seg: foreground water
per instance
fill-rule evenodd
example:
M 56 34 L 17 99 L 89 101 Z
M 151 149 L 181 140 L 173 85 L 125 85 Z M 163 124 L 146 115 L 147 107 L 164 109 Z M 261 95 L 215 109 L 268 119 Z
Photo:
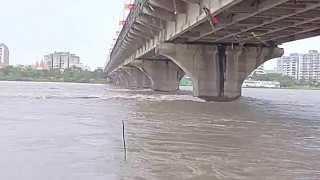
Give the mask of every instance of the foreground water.
M 150 91 L 130 91 L 113 88 L 103 85 L 41 83 L 0 82 L 0 180 L 106 180 L 133 179 L 178 180 L 182 179 L 197 180 L 232 179 L 268 179 L 285 180 L 297 179 L 316 180 L 320 178 L 320 91 L 255 89 L 244 89 L 244 97 L 233 103 L 208 103 L 192 97 L 189 92 L 181 92 L 177 95 L 156 94 Z M 122 119 L 126 124 L 126 133 L 128 152 L 128 158 L 125 162 L 122 146 Z

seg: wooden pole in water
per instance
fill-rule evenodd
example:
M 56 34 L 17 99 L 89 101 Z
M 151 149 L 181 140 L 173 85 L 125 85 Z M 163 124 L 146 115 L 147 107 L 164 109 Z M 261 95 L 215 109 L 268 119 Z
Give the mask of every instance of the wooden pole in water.
M 124 152 L 124 156 L 125 162 L 127 159 L 127 152 L 126 147 L 125 132 L 125 124 L 123 120 L 122 121 L 122 134 L 123 140 Z

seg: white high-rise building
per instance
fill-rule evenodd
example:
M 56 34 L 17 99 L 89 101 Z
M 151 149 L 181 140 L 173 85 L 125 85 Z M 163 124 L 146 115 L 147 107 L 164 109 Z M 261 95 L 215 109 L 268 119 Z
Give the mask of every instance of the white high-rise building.
M 311 50 L 306 54 L 301 54 L 295 53 L 288 56 L 284 56 L 278 59 L 277 68 L 278 72 L 298 80 L 303 80 L 316 81 L 320 82 L 320 54 L 319 52 L 315 50 Z
M 49 69 L 58 69 L 62 70 L 71 68 L 73 67 L 77 67 L 81 68 L 80 57 L 75 55 L 68 52 L 55 52 L 55 53 L 44 56 L 44 62 L 48 68 Z
M 299 60 L 299 71 L 298 75 L 300 80 L 305 79 L 303 80 L 316 81 L 320 82 L 320 54 L 319 52 L 315 50 L 311 50 L 308 54 L 303 54 Z
M 1 43 L 0 44 L 0 68 L 5 67 L 9 65 L 9 49 L 5 44 Z
M 296 79 L 298 79 L 299 65 L 299 63 L 300 55 L 296 53 L 292 54 L 288 55 L 290 56 L 284 56 L 278 59 L 277 66 L 277 71 L 282 74 L 293 78 Z

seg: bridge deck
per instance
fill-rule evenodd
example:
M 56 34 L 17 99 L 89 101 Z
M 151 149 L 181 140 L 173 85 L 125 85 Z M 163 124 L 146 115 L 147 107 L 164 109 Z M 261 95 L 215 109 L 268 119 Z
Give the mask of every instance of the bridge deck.
M 256 45 L 272 46 L 296 40 L 320 35 L 320 0 L 137 0 L 135 10 L 131 12 L 124 27 L 121 32 L 111 54 L 109 63 L 107 69 L 112 70 L 121 64 L 132 61 L 137 58 L 152 58 L 154 48 L 162 42 L 185 43 L 198 43 Z

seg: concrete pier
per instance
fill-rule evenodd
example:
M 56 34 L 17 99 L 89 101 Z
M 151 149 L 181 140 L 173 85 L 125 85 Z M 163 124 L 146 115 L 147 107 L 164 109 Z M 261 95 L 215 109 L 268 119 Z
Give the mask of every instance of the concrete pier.
M 150 61 L 148 60 L 144 60 L 140 63 L 136 64 L 136 66 L 139 66 L 145 72 L 147 77 L 150 77 L 152 83 L 151 88 L 152 89 L 156 91 L 160 91 L 167 92 L 177 91 L 179 88 L 180 81 L 184 75 L 184 72 L 175 64 L 172 61 L 168 60 L 156 60 Z
M 114 72 L 111 77 L 112 80 L 115 85 L 123 88 L 134 89 L 140 89 L 149 88 L 151 87 L 151 83 L 150 79 L 146 76 L 144 72 L 141 71 L 135 67 L 124 67 L 119 70 Z
M 157 49 L 157 53 L 170 59 L 178 65 L 193 81 L 193 90 L 194 96 L 207 100 L 222 101 L 231 101 L 240 97 L 241 95 L 241 87 L 243 82 L 252 71 L 268 60 L 282 56 L 284 52 L 283 49 L 275 47 L 252 47 L 230 46 L 216 45 L 212 46 L 204 45 L 188 45 L 164 43 Z

